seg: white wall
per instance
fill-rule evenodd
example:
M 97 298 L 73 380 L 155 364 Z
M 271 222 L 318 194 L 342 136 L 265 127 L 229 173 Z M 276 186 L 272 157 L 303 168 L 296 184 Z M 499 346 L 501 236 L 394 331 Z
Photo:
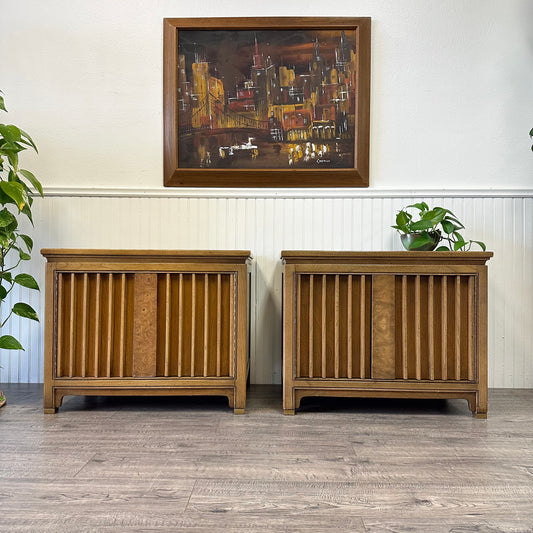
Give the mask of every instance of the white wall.
M 528 133 L 533 125 L 533 109 L 530 92 L 533 85 L 533 1 L 527 0 L 403 0 L 342 1 L 325 5 L 323 1 L 289 2 L 279 0 L 248 5 L 238 2 L 147 0 L 19 0 L 0 4 L 0 82 L 10 114 L 1 117 L 28 130 L 40 148 L 39 156 L 28 155 L 23 164 L 41 177 L 49 196 L 36 204 L 36 247 L 199 248 L 250 248 L 256 258 L 253 321 L 252 381 L 261 383 L 280 382 L 280 250 L 285 249 L 399 249 L 391 225 L 395 210 L 417 197 L 454 208 L 467 224 L 469 236 L 484 239 L 496 255 L 490 264 L 490 385 L 533 387 L 533 366 L 530 355 L 533 289 L 531 232 L 532 228 L 533 160 Z M 291 191 L 163 189 L 162 179 L 162 18 L 203 16 L 217 16 L 372 16 L 372 77 L 370 190 L 338 189 Z M 15 322 L 9 328 L 25 340 L 26 354 L 0 353 L 0 381 L 42 381 L 42 329 Z M 36 255 L 29 268 L 42 280 L 44 262 Z M 31 295 L 35 307 L 43 314 L 42 296 Z

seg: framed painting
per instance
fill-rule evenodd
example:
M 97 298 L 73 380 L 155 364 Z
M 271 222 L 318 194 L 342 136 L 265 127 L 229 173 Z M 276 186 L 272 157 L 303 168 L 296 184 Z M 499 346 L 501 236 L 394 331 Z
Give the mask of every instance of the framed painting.
M 370 18 L 224 18 L 164 19 L 164 185 L 177 187 L 367 187 L 369 182 L 370 48 Z

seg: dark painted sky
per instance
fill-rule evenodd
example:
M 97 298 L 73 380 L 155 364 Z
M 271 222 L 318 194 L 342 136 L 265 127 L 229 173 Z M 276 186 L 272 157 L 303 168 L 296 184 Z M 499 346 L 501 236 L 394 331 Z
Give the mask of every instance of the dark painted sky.
M 266 31 L 228 30 L 178 30 L 178 50 L 180 54 L 185 54 L 189 80 L 191 80 L 191 65 L 194 61 L 195 49 L 210 65 L 210 74 L 223 79 L 225 90 L 232 92 L 236 81 L 240 83 L 245 79 L 249 79 L 255 47 L 255 38 L 257 38 L 259 53 L 265 57 L 270 56 L 277 67 L 281 66 L 294 67 L 297 74 L 308 71 L 310 61 L 314 53 L 315 41 L 318 36 L 320 54 L 324 62 L 331 66 L 335 60 L 335 49 L 339 47 L 341 31 L 328 30 L 270 30 Z M 353 44 L 355 40 L 355 31 L 345 33 L 348 41 Z

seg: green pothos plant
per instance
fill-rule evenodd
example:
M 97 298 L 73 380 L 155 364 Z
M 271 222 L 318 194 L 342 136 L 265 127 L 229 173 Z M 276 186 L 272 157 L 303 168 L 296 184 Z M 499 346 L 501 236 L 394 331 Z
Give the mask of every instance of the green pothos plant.
M 11 317 L 15 315 L 37 321 L 39 320 L 36 312 L 28 303 L 18 302 L 6 309 L 7 300 L 14 287 L 18 285 L 31 290 L 40 290 L 37 281 L 29 274 L 20 272 L 20 263 L 30 260 L 34 242 L 31 237 L 21 231 L 19 224 L 23 216 L 27 218 L 33 227 L 32 211 L 33 197 L 36 194 L 43 196 L 42 185 L 32 172 L 19 167 L 19 154 L 25 150 L 31 149 L 37 152 L 37 147 L 29 135 L 18 127 L 11 124 L 4 124 L 0 119 L 0 333 Z M 19 340 L 10 335 L 0 335 L 0 349 L 24 350 Z M 3 96 L 0 90 L 0 111 L 7 112 Z
M 426 251 L 430 250 L 443 251 L 467 251 L 476 243 L 484 252 L 487 248 L 483 242 L 475 240 L 466 240 L 460 232 L 465 228 L 453 212 L 443 207 L 433 207 L 431 210 L 425 201 L 406 206 L 398 212 L 396 218 L 396 224 L 392 227 L 400 233 L 404 247 L 408 250 L 415 250 Z M 409 210 L 415 210 L 418 216 L 414 216 Z

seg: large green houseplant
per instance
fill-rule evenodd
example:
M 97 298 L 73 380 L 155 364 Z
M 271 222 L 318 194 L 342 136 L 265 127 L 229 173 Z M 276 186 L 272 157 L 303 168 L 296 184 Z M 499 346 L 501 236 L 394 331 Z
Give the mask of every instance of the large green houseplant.
M 407 250 L 428 251 L 434 250 L 441 251 L 467 251 L 476 243 L 484 252 L 487 248 L 482 241 L 465 240 L 459 231 L 465 228 L 453 212 L 441 207 L 430 208 L 424 201 L 406 206 L 397 213 L 396 224 L 392 227 L 400 233 L 402 244 Z M 414 216 L 410 210 L 415 210 Z
M 33 246 L 31 237 L 23 233 L 19 225 L 21 217 L 26 217 L 33 224 L 31 208 L 35 191 L 43 197 L 42 185 L 31 172 L 19 167 L 19 154 L 29 148 L 38 151 L 30 135 L 14 125 L 0 122 L 0 333 L 10 318 L 14 315 L 38 321 L 37 313 L 28 303 L 17 302 L 6 312 L 5 305 L 13 288 L 17 285 L 34 290 L 40 290 L 36 280 L 30 275 L 19 271 L 20 263 L 30 259 Z M 0 349 L 23 350 L 23 346 L 14 336 L 0 334 Z M 2 94 L 0 90 L 0 111 L 7 112 Z M 0 406 L 5 403 L 5 398 L 0 390 Z

